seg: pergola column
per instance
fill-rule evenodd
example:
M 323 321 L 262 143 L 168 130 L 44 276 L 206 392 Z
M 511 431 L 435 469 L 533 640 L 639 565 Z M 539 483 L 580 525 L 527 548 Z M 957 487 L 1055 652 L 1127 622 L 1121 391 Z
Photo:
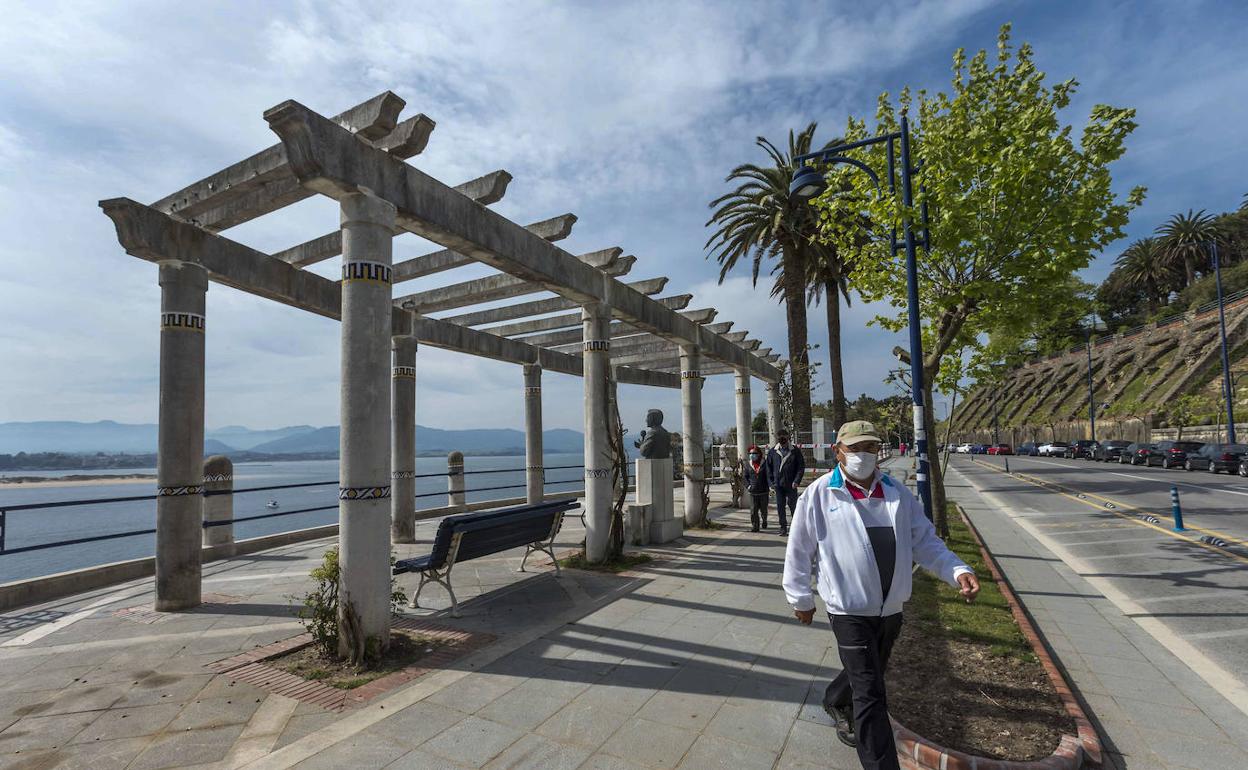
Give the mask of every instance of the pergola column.
M 171 261 L 159 263 L 159 284 L 161 288 L 156 549 L 155 562 L 156 582 L 155 611 L 177 611 L 201 604 L 201 567 L 205 368 L 205 313 L 208 272 L 199 265 Z
M 526 496 L 528 505 L 534 505 L 542 502 L 544 498 L 544 473 L 542 399 L 541 390 L 542 367 L 538 364 L 527 364 L 523 366 L 526 452 Z
M 767 394 L 767 402 L 769 445 L 774 446 L 778 441 L 778 434 L 781 428 L 781 410 L 780 387 L 778 382 L 768 382 L 766 386 Z
M 584 435 L 586 559 L 591 562 L 600 562 L 605 559 L 610 525 L 612 482 L 612 460 L 609 447 L 608 434 L 609 429 L 608 410 L 611 364 L 608 329 L 611 319 L 610 308 L 603 302 L 585 305 L 582 310 L 583 328 L 583 371 L 585 411 Z
M 745 462 L 749 446 L 753 443 L 752 435 L 751 390 L 750 375 L 748 369 L 738 368 L 735 373 L 737 448 L 738 453 L 737 458 L 739 462 Z
M 417 338 L 411 335 L 411 316 L 403 313 L 405 329 L 396 329 L 408 333 L 392 336 L 393 363 L 392 378 L 392 424 L 391 455 L 393 486 L 391 501 L 391 538 L 393 543 L 415 543 L 415 456 L 416 362 L 418 346 Z
M 705 473 L 701 393 L 703 381 L 700 369 L 701 352 L 698 346 L 682 344 L 680 348 L 683 433 L 683 466 L 685 522 L 688 527 L 702 524 L 703 514 L 701 507 Z
M 353 193 L 340 199 L 343 248 L 341 318 L 340 558 L 339 616 L 340 654 L 347 655 L 353 644 L 367 648 L 373 639 L 383 650 L 389 642 L 390 586 L 390 507 L 391 487 L 390 444 L 391 416 L 392 244 L 396 207 L 367 193 Z

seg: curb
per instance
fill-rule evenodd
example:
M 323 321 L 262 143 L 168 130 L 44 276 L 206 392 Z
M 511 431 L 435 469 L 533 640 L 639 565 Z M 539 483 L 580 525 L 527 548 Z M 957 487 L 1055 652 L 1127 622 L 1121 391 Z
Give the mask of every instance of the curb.
M 959 513 L 979 548 L 987 566 L 1007 602 L 1016 621 L 1043 666 L 1066 710 L 1076 724 L 1078 736 L 1063 735 L 1056 750 L 1045 759 L 1030 761 L 1011 761 L 983 758 L 945 748 L 911 731 L 896 721 L 892 720 L 901 766 L 909 770 L 1079 770 L 1087 761 L 1100 766 L 1102 759 L 1102 749 L 1099 737 L 1074 695 L 1070 685 L 1055 664 L 1051 655 L 985 544 L 978 531 L 959 505 Z

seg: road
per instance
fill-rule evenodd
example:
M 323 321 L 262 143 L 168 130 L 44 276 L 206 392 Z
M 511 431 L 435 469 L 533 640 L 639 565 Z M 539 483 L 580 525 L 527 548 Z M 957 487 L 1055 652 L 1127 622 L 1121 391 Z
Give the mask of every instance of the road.
M 1242 684 L 1248 679 L 1248 479 L 1220 474 L 1049 458 L 1009 457 L 1012 476 L 1002 473 L 1003 458 L 954 456 L 950 464 L 974 485 L 1002 503 L 1012 517 L 1049 541 L 1054 553 L 1084 577 L 1105 579 L 1137 608 L 1127 616 L 1159 622 L 1168 632 L 1190 644 Z M 1187 533 L 1173 533 L 1170 517 L 1170 485 L 1179 489 Z

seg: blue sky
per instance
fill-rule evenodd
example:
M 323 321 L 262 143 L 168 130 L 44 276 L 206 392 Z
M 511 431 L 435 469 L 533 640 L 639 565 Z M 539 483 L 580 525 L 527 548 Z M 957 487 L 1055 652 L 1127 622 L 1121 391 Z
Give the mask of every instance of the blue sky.
M 1054 80 L 1075 77 L 1083 84 L 1066 120 L 1080 126 L 1094 102 L 1136 107 L 1140 126 L 1113 172 L 1118 189 L 1144 184 L 1150 193 L 1128 229 L 1137 238 L 1177 209 L 1232 209 L 1248 189 L 1242 127 L 1248 123 L 1248 86 L 1240 45 L 1248 7 L 1239 2 L 880 2 L 865 10 L 862 3 L 667 2 L 558 4 L 477 2 L 422 4 L 363 2 L 174 4 L 151 2 L 8 3 L 0 36 L 0 337 L 0 421 L 46 419 L 155 421 L 159 298 L 154 266 L 123 254 L 96 201 L 120 195 L 148 202 L 275 141 L 261 113 L 290 97 L 329 115 L 388 88 L 439 124 L 416 165 L 452 185 L 502 167 L 516 177 L 497 210 L 523 223 L 571 211 L 580 218 L 565 247 L 574 254 L 617 245 L 640 260 L 631 277 L 671 276 L 670 293 L 692 290 L 696 307 L 711 306 L 779 351 L 785 348 L 783 310 L 742 273 L 716 286 L 716 267 L 705 260 L 707 202 L 725 190 L 723 178 L 736 163 L 762 158 L 753 141 L 759 134 L 781 141 L 789 129 L 820 121 L 819 139 L 837 134 L 848 114 L 873 114 L 877 93 L 902 86 L 945 88 L 953 49 L 992 47 L 1000 23 L 1013 21 L 1015 40 L 1034 43 L 1039 64 Z M 334 323 L 214 285 L 208 297 L 208 426 L 337 423 L 338 329 Z M 519 368 L 423 348 L 419 360 L 418 422 L 437 427 L 519 427 L 523 422 Z M 856 301 L 844 314 L 848 392 L 884 394 L 894 336 L 866 325 L 875 310 Z M 327 231 L 338 222 L 334 203 L 314 199 L 227 232 L 252 246 L 275 251 Z M 579 379 L 547 374 L 545 412 L 548 427 L 582 427 Z M 635 430 L 649 405 L 666 409 L 670 428 L 680 422 L 677 392 L 623 387 L 624 421 Z M 719 430 L 733 422 L 732 379 L 718 377 L 705 387 L 705 420 Z M 473 267 L 403 285 L 423 288 L 486 274 Z M 395 241 L 395 259 L 426 253 L 432 246 L 409 234 Z M 810 319 L 816 360 L 825 356 L 823 310 L 814 307 Z M 1106 274 L 1119 243 L 1086 272 L 1094 281 Z M 332 276 L 336 261 L 315 268 Z

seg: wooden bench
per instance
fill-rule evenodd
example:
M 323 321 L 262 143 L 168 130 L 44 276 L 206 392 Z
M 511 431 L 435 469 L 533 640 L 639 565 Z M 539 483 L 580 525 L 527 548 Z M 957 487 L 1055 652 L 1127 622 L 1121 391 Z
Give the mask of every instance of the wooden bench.
M 529 556 L 538 551 L 549 554 L 555 567 L 555 576 L 559 577 L 559 566 L 553 550 L 553 542 L 561 527 L 564 514 L 578 505 L 574 500 L 563 500 L 531 506 L 518 506 L 499 510 L 451 515 L 441 520 L 430 554 L 396 561 L 392 574 L 420 573 L 420 582 L 410 601 L 410 606 L 419 607 L 418 598 L 426 583 L 433 582 L 445 587 L 452 599 L 452 616 L 459 617 L 457 601 L 450 583 L 450 575 L 454 564 L 524 546 L 526 550 L 520 566 L 522 572 Z

